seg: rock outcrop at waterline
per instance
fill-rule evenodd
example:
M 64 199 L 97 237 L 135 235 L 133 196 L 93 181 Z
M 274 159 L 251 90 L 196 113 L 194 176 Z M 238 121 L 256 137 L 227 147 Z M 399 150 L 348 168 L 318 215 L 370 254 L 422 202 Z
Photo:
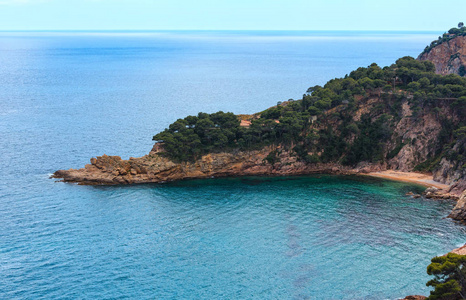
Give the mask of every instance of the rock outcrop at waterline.
M 355 173 L 353 169 L 335 164 L 315 164 L 311 165 L 298 161 L 296 157 L 288 151 L 282 151 L 279 156 L 280 162 L 271 164 L 266 161 L 267 155 L 277 148 L 267 147 L 261 150 L 251 151 L 237 151 L 225 153 L 213 153 L 205 155 L 194 162 L 175 163 L 169 159 L 159 155 L 154 151 L 142 157 L 123 160 L 118 156 L 109 156 L 105 155 L 91 159 L 91 163 L 80 169 L 59 170 L 53 174 L 52 178 L 61 178 L 66 182 L 74 182 L 89 185 L 105 184 L 109 185 L 122 184 L 156 183 L 186 179 L 233 176 L 264 175 L 295 175 L 317 173 Z M 380 171 L 380 166 L 370 166 L 355 171 L 365 172 Z
M 422 61 L 427 60 L 433 62 L 435 66 L 437 74 L 447 75 L 448 74 L 457 74 L 461 76 L 466 76 L 466 36 L 457 36 L 457 37 L 442 43 L 423 53 L 417 58 Z
M 412 295 L 411 296 L 407 296 L 404 298 L 399 300 L 423 300 L 427 298 L 426 296 L 418 295 Z
M 462 221 L 466 221 L 466 189 L 461 195 L 458 200 L 455 207 L 454 208 L 448 217 L 449 217 L 456 220 Z

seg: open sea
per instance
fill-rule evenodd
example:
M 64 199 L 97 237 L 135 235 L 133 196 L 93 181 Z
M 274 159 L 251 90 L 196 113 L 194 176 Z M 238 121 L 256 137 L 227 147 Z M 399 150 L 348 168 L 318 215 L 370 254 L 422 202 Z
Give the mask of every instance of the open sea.
M 417 32 L 175 31 L 156 32 L 0 32 L 0 299 L 394 299 L 412 294 L 428 294 L 426 268 L 433 256 L 441 255 L 466 242 L 466 228 L 446 218 L 454 203 L 404 196 L 408 192 L 422 192 L 423 188 L 416 185 L 366 177 L 317 175 L 300 177 L 246 178 L 195 180 L 156 185 L 112 186 L 80 186 L 58 182 L 48 178 L 56 169 L 81 168 L 94 156 L 105 154 L 127 157 L 147 154 L 152 146 L 151 137 L 179 118 L 200 112 L 230 111 L 236 113 L 255 113 L 290 98 L 299 99 L 307 88 L 347 74 L 358 67 L 376 63 L 385 67 L 406 54 L 415 57 L 442 32 Z

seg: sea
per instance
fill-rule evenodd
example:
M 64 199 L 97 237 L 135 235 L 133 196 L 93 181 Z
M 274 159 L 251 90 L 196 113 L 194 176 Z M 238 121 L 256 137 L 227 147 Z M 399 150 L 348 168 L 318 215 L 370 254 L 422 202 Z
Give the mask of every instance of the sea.
M 119 155 L 125 159 L 145 155 L 152 147 L 152 136 L 179 118 L 203 112 L 221 111 L 247 114 L 261 111 L 281 101 L 301 98 L 307 88 L 347 74 L 357 68 L 375 63 L 386 67 L 405 55 L 415 57 L 442 32 L 263 31 L 54 31 L 56 32 L 0 32 L 0 299 L 394 299 L 412 294 L 428 294 L 426 267 L 434 256 L 441 255 L 466 242 L 466 228 L 446 218 L 454 203 L 406 196 L 408 192 L 421 193 L 423 186 L 365 177 L 319 175 L 292 177 L 254 177 L 194 180 L 169 183 L 125 186 L 83 186 L 59 182 L 48 177 L 56 170 L 83 167 L 93 157 L 104 154 Z

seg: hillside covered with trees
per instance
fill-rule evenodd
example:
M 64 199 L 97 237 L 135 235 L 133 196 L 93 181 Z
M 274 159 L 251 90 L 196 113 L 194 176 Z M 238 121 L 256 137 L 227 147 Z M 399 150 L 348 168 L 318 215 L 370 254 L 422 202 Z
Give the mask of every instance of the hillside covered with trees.
M 411 57 L 402 57 L 390 66 L 381 68 L 376 64 L 359 68 L 343 78 L 334 79 L 321 86 L 314 86 L 308 89 L 301 100 L 289 101 L 279 104 L 251 117 L 249 126 L 240 126 L 240 119 L 232 113 L 219 112 L 211 114 L 201 113 L 178 120 L 162 132 L 155 135 L 153 139 L 162 143 L 165 152 L 159 153 L 176 161 L 193 161 L 207 153 L 231 151 L 235 149 L 244 150 L 258 149 L 270 145 L 280 145 L 281 149 L 291 150 L 305 163 L 336 162 L 346 165 L 355 165 L 360 162 L 383 163 L 395 157 L 406 144 L 416 142 L 393 134 L 402 117 L 402 106 L 407 104 L 411 112 L 410 119 L 415 123 L 422 123 L 427 116 L 439 122 L 442 128 L 433 141 L 425 160 L 418 162 L 414 169 L 421 171 L 431 171 L 436 168 L 443 157 L 457 163 L 456 168 L 466 168 L 465 160 L 466 130 L 466 78 L 451 74 L 446 76 L 435 74 L 435 66 L 430 61 L 418 61 Z M 275 154 L 271 152 L 268 161 L 272 163 L 276 161 Z M 368 101 L 375 105 L 367 106 Z

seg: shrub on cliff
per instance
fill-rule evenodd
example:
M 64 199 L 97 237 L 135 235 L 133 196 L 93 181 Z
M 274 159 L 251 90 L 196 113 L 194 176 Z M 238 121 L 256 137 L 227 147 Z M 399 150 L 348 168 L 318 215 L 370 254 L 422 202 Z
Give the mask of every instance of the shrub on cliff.
M 431 264 L 427 268 L 427 273 L 435 278 L 427 282 L 426 286 L 431 286 L 435 288 L 427 299 L 435 300 L 438 299 L 447 300 L 466 299 L 466 255 L 459 255 L 452 253 L 450 253 L 445 256 L 435 257 L 431 260 Z

